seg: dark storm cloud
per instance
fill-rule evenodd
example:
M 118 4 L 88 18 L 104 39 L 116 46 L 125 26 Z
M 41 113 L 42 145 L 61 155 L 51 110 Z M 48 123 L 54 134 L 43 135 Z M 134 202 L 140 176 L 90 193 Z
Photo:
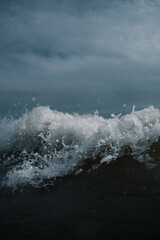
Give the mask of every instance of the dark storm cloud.
M 159 1 L 138 0 L 132 1 L 104 1 L 100 0 L 88 1 L 77 0 L 49 1 L 40 0 L 36 1 L 11 0 L 9 1 L 0 1 L 0 27 L 1 31 L 0 40 L 0 89 L 20 89 L 47 88 L 85 86 L 92 88 L 98 88 L 108 85 L 108 87 L 128 82 L 158 80 L 160 75 L 159 65 L 160 59 L 160 32 L 159 28 L 160 16 L 160 10 Z

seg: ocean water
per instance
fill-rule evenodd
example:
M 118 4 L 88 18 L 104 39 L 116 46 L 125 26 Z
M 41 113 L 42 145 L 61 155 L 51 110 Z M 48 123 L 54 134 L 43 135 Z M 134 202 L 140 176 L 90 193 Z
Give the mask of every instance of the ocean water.
M 115 98 L 116 92 L 110 93 L 105 102 L 100 102 L 99 98 L 93 100 L 94 96 L 88 94 L 88 102 L 86 96 L 80 98 L 73 96 L 69 99 L 64 95 L 63 99 L 57 94 L 51 93 L 35 96 L 35 93 L 13 93 L 1 95 L 2 108 L 1 112 L 0 129 L 1 134 L 0 141 L 1 189 L 9 189 L 13 192 L 16 190 L 23 190 L 26 186 L 31 186 L 35 188 L 44 188 L 55 184 L 57 178 L 62 178 L 68 175 L 75 175 L 80 174 L 84 171 L 88 172 L 93 171 L 101 166 L 108 165 L 119 160 L 123 156 L 131 156 L 137 161 L 144 164 L 147 169 L 159 168 L 159 156 L 160 118 L 160 112 L 159 108 L 139 101 L 138 107 L 127 102 L 128 92 L 123 93 L 119 102 L 119 97 Z M 116 99 L 119 104 L 115 107 Z M 108 102 L 113 102 L 108 107 Z M 106 97 L 101 94 L 103 100 Z M 154 99 L 150 98 L 148 102 Z M 51 103 L 47 107 L 47 103 Z
M 68 97 L 61 98 L 60 94 L 54 94 L 50 92 L 44 94 L 20 92 L 1 94 L 0 145 L 0 191 L 1 235 L 2 239 L 9 239 L 13 236 L 17 239 L 41 239 L 107 239 L 154 239 L 158 239 L 160 235 L 159 227 L 160 211 L 160 157 L 160 111 L 155 93 L 147 96 L 137 95 L 138 105 L 134 99 L 129 99 L 130 105 L 127 101 L 128 93 L 123 93 L 120 99 L 115 93 L 101 96 L 102 100 L 107 97 L 108 101 L 102 102 L 90 95 L 78 97 L 76 95 L 72 103 Z

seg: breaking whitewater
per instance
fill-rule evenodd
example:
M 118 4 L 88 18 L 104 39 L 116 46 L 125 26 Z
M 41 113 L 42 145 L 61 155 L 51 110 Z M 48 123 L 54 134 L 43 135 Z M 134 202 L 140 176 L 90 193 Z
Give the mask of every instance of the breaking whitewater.
M 71 174 L 77 175 L 84 171 L 94 171 L 101 166 L 117 161 L 123 156 L 132 156 L 135 160 L 145 164 L 148 169 L 159 167 L 160 159 L 160 111 L 152 106 L 139 111 L 133 109 L 131 113 L 123 116 L 111 114 L 111 118 L 107 119 L 100 116 L 96 113 L 92 115 L 88 115 L 70 114 L 51 110 L 49 107 L 36 107 L 30 112 L 26 112 L 23 116 L 18 119 L 8 118 L 4 118 L 0 120 L 0 173 L 1 189 L 10 189 L 14 191 L 17 189 L 22 189 L 27 186 L 32 186 L 37 188 L 46 187 L 55 183 L 57 177 L 62 177 Z

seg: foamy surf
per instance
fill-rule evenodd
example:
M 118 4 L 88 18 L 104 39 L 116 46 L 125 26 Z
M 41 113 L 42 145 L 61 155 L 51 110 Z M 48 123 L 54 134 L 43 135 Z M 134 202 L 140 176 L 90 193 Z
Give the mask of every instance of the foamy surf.
M 155 149 L 154 144 L 158 148 L 157 142 L 160 135 L 160 111 L 152 106 L 139 111 L 135 111 L 134 107 L 131 113 L 121 117 L 113 115 L 110 119 L 106 119 L 100 116 L 96 113 L 93 115 L 87 115 L 69 114 L 51 110 L 49 107 L 36 107 L 30 112 L 25 113 L 20 119 L 2 119 L 0 122 L 0 137 L 1 179 L 1 186 L 4 188 L 8 187 L 14 190 L 18 188 L 22 188 L 27 185 L 31 185 L 37 187 L 43 187 L 48 184 L 53 183 L 55 178 L 64 176 L 72 173 L 77 174 L 82 172 L 86 162 L 93 169 L 102 164 L 108 164 L 113 161 L 124 155 L 128 148 L 133 157 L 141 162 L 145 162 L 149 166 L 153 167 L 157 164 L 158 159 L 154 154 Z

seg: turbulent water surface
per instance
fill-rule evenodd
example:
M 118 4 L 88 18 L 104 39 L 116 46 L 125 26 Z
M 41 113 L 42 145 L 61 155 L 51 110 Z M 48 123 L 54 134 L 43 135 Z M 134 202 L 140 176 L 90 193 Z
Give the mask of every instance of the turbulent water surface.
M 111 118 L 105 119 L 96 112 L 92 115 L 88 115 L 70 114 L 52 110 L 48 107 L 38 106 L 27 112 L 17 119 L 9 118 L 3 118 L 0 122 L 0 140 L 1 188 L 10 188 L 15 191 L 18 188 L 22 189 L 25 185 L 31 185 L 35 187 L 44 187 L 55 182 L 57 177 L 62 177 L 69 174 L 78 174 L 85 170 L 90 171 L 96 169 L 103 164 L 109 164 L 113 161 L 118 161 L 120 157 L 127 155 L 131 155 L 136 161 L 143 162 L 148 169 L 159 166 L 159 156 L 160 116 L 160 110 L 151 106 L 140 111 L 135 111 L 134 106 L 131 113 L 123 116 L 111 114 Z

